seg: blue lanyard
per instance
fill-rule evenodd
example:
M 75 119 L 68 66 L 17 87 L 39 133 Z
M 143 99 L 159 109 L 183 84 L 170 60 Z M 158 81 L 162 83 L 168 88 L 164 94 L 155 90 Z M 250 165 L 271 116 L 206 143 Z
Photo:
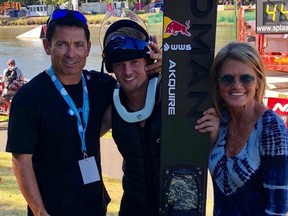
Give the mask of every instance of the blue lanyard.
M 53 83 L 68 105 L 71 109 L 73 113 L 77 118 L 77 125 L 78 131 L 81 141 L 81 150 L 83 154 L 83 157 L 86 158 L 88 157 L 87 152 L 85 138 L 85 133 L 87 128 L 89 115 L 90 108 L 89 107 L 88 88 L 87 89 L 86 81 L 82 72 L 82 76 L 83 98 L 83 108 L 82 112 L 83 124 L 79 114 L 76 106 L 72 99 L 67 92 L 64 87 L 55 74 L 53 69 L 51 65 L 48 71 L 51 79 Z

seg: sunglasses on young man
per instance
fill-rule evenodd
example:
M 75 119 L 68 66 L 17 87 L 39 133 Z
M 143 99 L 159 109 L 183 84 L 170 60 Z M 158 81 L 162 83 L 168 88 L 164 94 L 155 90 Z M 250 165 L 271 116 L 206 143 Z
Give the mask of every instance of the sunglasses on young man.
M 235 76 L 227 74 L 220 76 L 218 80 L 221 86 L 226 87 L 228 87 L 235 83 L 235 79 L 238 79 L 243 86 L 248 87 L 254 84 L 255 78 L 253 75 L 248 74 L 244 74 L 239 76 Z
M 117 35 L 118 36 L 114 36 L 105 47 L 104 50 L 104 54 L 108 56 L 110 53 L 110 55 L 114 53 L 115 50 L 130 50 L 141 51 L 145 52 L 149 51 L 148 45 L 149 46 L 148 42 L 138 39 L 125 36 L 121 36 Z
M 76 18 L 81 21 L 85 24 L 87 24 L 87 20 L 85 16 L 81 13 L 80 12 L 66 9 L 58 9 L 53 12 L 48 21 L 47 26 L 48 26 L 52 23 L 59 19 L 66 18 L 64 17 L 70 16 L 74 16 L 72 17 Z

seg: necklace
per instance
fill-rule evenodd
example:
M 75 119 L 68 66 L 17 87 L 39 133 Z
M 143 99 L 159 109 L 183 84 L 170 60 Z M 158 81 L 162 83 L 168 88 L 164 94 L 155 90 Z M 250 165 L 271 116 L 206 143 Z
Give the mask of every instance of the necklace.
M 227 136 L 228 134 L 228 139 L 232 140 L 231 141 L 231 143 L 234 147 L 235 146 L 237 142 L 237 138 L 236 133 L 233 129 L 233 127 L 230 123 L 229 125 L 228 133 Z
M 239 132 L 235 130 L 237 129 L 231 124 L 229 124 L 227 134 L 227 138 L 225 150 L 226 151 L 226 155 L 230 157 L 230 156 L 234 156 L 238 153 L 239 147 L 239 140 L 241 143 L 241 138 L 237 136 L 242 133 L 237 133 Z
M 229 141 L 228 147 L 229 146 L 233 148 L 237 148 L 237 145 L 241 145 L 242 141 L 248 139 L 249 134 L 251 134 L 247 132 L 249 131 L 251 132 L 256 121 L 255 119 L 250 119 L 238 125 L 239 126 L 233 124 L 232 122 L 229 122 L 227 134 L 227 141 Z

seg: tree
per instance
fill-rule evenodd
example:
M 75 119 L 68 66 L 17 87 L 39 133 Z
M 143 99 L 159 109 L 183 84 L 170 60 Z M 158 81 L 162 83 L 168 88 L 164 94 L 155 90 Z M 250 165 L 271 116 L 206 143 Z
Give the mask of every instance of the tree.
M 23 8 L 24 7 L 27 5 L 35 4 L 38 3 L 38 0 L 9 0 L 9 2 L 19 2 Z M 3 3 L 8 2 L 8 0 L 0 0 L 0 4 Z
M 60 5 L 68 1 L 62 0 L 43 0 L 43 4 L 57 6 L 55 5 Z

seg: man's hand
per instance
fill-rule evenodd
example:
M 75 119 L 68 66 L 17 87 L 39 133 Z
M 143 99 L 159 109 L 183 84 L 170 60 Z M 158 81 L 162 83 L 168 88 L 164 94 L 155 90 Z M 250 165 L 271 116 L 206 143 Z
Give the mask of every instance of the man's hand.
M 19 92 L 19 89 L 23 86 L 24 82 L 19 80 L 14 80 L 13 83 L 12 82 L 9 86 L 9 90 L 14 91 L 16 93 L 18 90 Z
M 162 51 L 160 47 L 158 45 L 158 41 L 156 36 L 154 34 L 152 37 L 152 41 L 150 41 L 150 47 L 151 49 L 150 54 L 150 58 L 156 60 L 153 64 L 148 65 L 145 67 L 145 71 L 149 74 L 154 74 L 162 72 Z

